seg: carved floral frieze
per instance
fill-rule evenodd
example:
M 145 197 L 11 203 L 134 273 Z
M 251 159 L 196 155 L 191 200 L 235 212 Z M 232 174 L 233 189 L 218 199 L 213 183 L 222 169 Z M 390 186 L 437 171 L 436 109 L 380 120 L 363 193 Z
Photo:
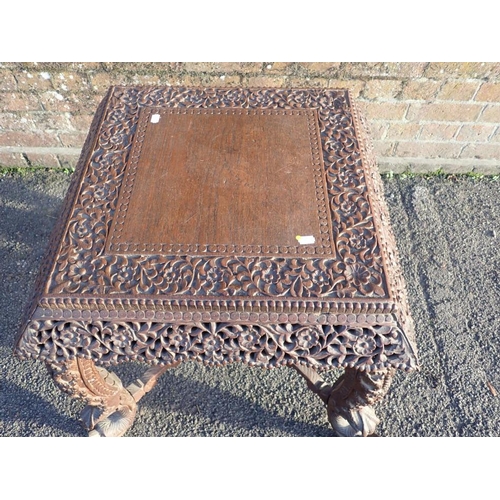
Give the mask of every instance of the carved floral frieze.
M 325 89 L 194 89 L 167 87 L 114 87 L 103 102 L 94 121 L 41 272 L 35 294 L 18 337 L 17 354 L 56 363 L 75 357 L 92 359 L 103 366 L 133 360 L 163 365 L 189 359 L 211 364 L 239 361 L 262 367 L 301 364 L 318 370 L 340 367 L 371 371 L 392 367 L 408 370 L 416 367 L 413 326 L 379 173 L 376 169 L 365 122 L 346 91 Z M 314 110 L 314 126 L 320 134 L 319 154 L 311 139 L 318 213 L 323 229 L 322 241 L 314 247 L 274 248 L 200 245 L 193 249 L 180 244 L 151 254 L 116 248 L 108 252 L 112 227 L 128 171 L 136 162 L 145 131 L 141 115 L 152 110 L 211 109 L 221 108 L 268 110 Z M 327 199 L 320 198 L 326 187 Z
M 396 325 L 369 325 L 359 326 L 320 324 L 314 326 L 301 324 L 255 324 L 247 325 L 218 322 L 193 322 L 188 325 L 160 322 L 110 321 L 71 321 L 41 320 L 32 322 L 28 327 L 29 335 L 24 337 L 19 347 L 23 357 L 32 357 L 54 363 L 77 357 L 92 359 L 102 365 L 110 365 L 128 361 L 144 361 L 151 364 L 168 364 L 190 360 L 199 361 L 209 365 L 220 365 L 232 362 L 241 362 L 266 368 L 295 364 L 303 364 L 319 370 L 343 367 L 369 371 L 378 370 L 388 366 L 408 370 L 414 367 L 414 359 L 410 356 L 405 337 Z
M 112 295 L 134 294 L 226 297 L 231 296 L 317 298 L 324 297 L 355 298 L 359 297 L 388 298 L 388 292 L 380 246 L 375 230 L 360 148 L 357 140 L 354 116 L 347 92 L 333 90 L 237 89 L 129 88 L 116 87 L 111 95 L 79 191 L 48 287 L 49 294 L 81 294 Z M 259 256 L 260 248 L 213 248 L 207 245 L 191 253 L 189 249 L 175 248 L 174 255 L 117 254 L 109 255 L 105 250 L 127 165 L 134 162 L 132 144 L 142 138 L 145 130 L 138 129 L 140 109 L 149 108 L 230 108 L 284 110 L 314 109 L 317 113 L 321 142 L 324 179 L 328 192 L 328 202 L 324 210 L 330 210 L 331 230 L 325 224 L 327 246 L 323 246 L 313 255 L 309 255 L 311 248 L 276 249 L 277 255 Z

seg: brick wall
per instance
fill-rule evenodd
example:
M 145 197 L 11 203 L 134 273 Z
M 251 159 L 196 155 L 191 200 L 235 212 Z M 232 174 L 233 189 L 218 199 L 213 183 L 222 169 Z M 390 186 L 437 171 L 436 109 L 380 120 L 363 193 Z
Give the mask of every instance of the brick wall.
M 50 167 L 73 167 L 76 163 L 94 112 L 109 86 L 117 84 L 285 87 L 349 87 L 368 117 L 381 171 L 428 171 L 440 169 L 450 172 L 500 173 L 500 63 L 252 63 L 11 63 L 0 63 L 0 166 L 17 166 L 38 165 Z

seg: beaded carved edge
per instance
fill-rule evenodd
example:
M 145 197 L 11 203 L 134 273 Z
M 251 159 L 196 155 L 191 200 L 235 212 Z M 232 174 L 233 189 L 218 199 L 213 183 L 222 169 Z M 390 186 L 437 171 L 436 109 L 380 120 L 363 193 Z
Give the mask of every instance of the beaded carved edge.
M 105 254 L 113 254 L 206 255 L 250 255 L 257 256 L 261 255 L 302 256 L 305 252 L 309 256 L 327 254 L 332 254 L 331 226 L 323 164 L 320 153 L 321 140 L 318 125 L 316 109 L 296 109 L 225 108 L 149 108 L 141 108 L 137 129 L 132 145 L 131 158 L 128 164 L 119 196 L 116 213 L 112 221 L 106 243 Z M 248 245 L 218 244 L 214 242 L 208 244 L 156 243 L 143 244 L 120 241 L 120 233 L 127 217 L 128 207 L 132 194 L 144 140 L 153 115 L 159 116 L 172 114 L 183 115 L 219 114 L 234 115 L 259 115 L 263 116 L 282 115 L 306 116 L 307 122 L 307 132 L 309 136 L 311 177 L 315 187 L 318 222 L 321 235 L 316 243 L 303 247 L 296 245 Z
M 371 204 L 377 204 L 377 198 L 370 200 L 351 106 L 346 91 L 320 90 L 176 89 L 172 88 L 117 88 L 111 95 L 104 119 L 61 245 L 46 293 L 53 296 L 73 296 L 78 295 L 111 296 L 118 295 L 186 297 L 261 297 L 271 300 L 315 298 L 378 299 L 391 299 L 384 273 L 381 251 L 374 225 Z M 311 257 L 307 246 L 297 248 L 298 255 L 284 256 L 256 256 L 217 254 L 197 256 L 188 255 L 108 255 L 105 246 L 117 207 L 117 202 L 126 166 L 136 160 L 129 155 L 138 153 L 131 148 L 135 135 L 145 132 L 138 129 L 139 110 L 144 107 L 248 107 L 262 109 L 317 109 L 323 152 L 324 174 L 327 188 L 335 254 Z
M 152 88 L 113 88 L 101 105 L 89 134 L 67 201 L 61 218 L 67 220 L 64 231 L 56 228 L 55 232 L 62 240 L 58 255 L 65 257 L 54 264 L 48 291 L 52 296 L 41 298 L 44 279 L 39 280 L 31 310 L 40 305 L 26 333 L 31 332 L 31 341 L 24 335 L 18 344 L 17 354 L 52 359 L 77 355 L 91 356 L 81 343 L 87 344 L 91 336 L 76 335 L 72 343 L 62 342 L 68 349 L 49 350 L 62 340 L 64 330 L 72 331 L 74 325 L 91 330 L 102 348 L 91 353 L 103 364 L 123 361 L 113 348 L 119 342 L 112 334 L 107 346 L 101 335 L 105 329 L 128 331 L 134 339 L 146 324 L 154 330 L 159 325 L 185 332 L 194 329 L 193 325 L 167 325 L 150 321 L 121 323 L 96 320 L 94 312 L 102 319 L 106 300 L 88 298 L 92 294 L 118 294 L 112 302 L 110 319 L 126 298 L 122 284 L 133 284 L 135 293 L 182 295 L 183 290 L 178 285 L 182 272 L 195 273 L 218 288 L 188 290 L 193 295 L 200 294 L 204 300 L 183 301 L 197 307 L 211 302 L 205 299 L 233 296 L 235 306 L 239 304 L 237 289 L 225 286 L 229 281 L 228 269 L 242 291 L 257 299 L 266 298 L 265 310 L 274 311 L 273 305 L 284 303 L 269 298 L 284 298 L 291 307 L 303 312 L 311 308 L 311 302 L 299 301 L 299 297 L 348 299 L 346 303 L 335 304 L 331 310 L 374 313 L 393 312 L 391 324 L 356 326 L 357 334 L 347 325 L 336 325 L 336 337 L 349 330 L 357 340 L 370 337 L 369 348 L 362 353 L 354 349 L 348 358 L 339 352 L 319 364 L 323 366 L 350 366 L 370 370 L 389 365 L 411 370 L 416 363 L 412 326 L 392 235 L 383 201 L 380 206 L 381 182 L 370 154 L 366 132 L 346 91 L 254 89 L 196 89 Z M 193 261 L 187 256 L 176 269 L 172 258 L 160 263 L 157 257 L 103 256 L 102 251 L 111 222 L 124 169 L 127 164 L 140 106 L 215 106 L 226 105 L 302 108 L 306 104 L 317 109 L 322 138 L 323 158 L 338 260 L 322 259 L 317 266 L 299 258 L 256 258 L 250 263 L 244 258 L 236 257 L 230 266 L 227 258 L 216 257 Z M 294 314 L 287 311 L 277 318 L 287 324 L 253 326 L 269 341 L 280 329 L 316 331 L 323 341 L 332 325 L 305 325 L 293 324 Z M 285 357 L 275 356 L 256 363 L 267 366 L 297 362 L 318 366 L 318 355 L 301 357 L 293 354 L 305 341 L 288 342 Z M 100 311 L 92 311 L 92 324 L 85 316 L 68 321 L 54 319 L 70 302 L 77 310 L 82 302 L 98 304 Z M 238 329 L 239 325 L 225 325 L 219 311 L 204 311 L 204 326 L 197 328 L 215 341 L 214 328 Z M 81 262 L 89 262 L 89 252 L 94 257 L 109 257 L 107 263 L 91 261 L 99 270 L 106 269 L 109 281 L 98 279 L 93 284 L 87 268 L 79 267 Z M 173 288 L 150 286 L 152 282 L 157 286 L 159 276 L 169 276 L 170 271 L 177 277 Z M 127 359 L 138 358 L 151 362 L 167 362 L 157 353 L 154 358 L 129 351 Z M 383 265 L 388 262 L 395 266 L 396 274 L 387 281 Z M 243 355 L 241 344 L 229 357 L 253 363 Z M 99 184 L 96 198 L 85 191 L 89 184 Z M 383 353 L 388 338 L 394 339 L 390 357 Z M 144 311 L 129 311 L 126 317 L 143 318 Z M 52 342 L 38 342 L 48 331 L 52 332 Z M 98 236 L 94 243 L 84 238 L 91 230 Z M 356 128 L 364 136 L 364 146 L 359 144 Z M 207 279 L 209 271 L 218 272 L 212 281 Z M 79 186 L 77 204 L 69 212 Z M 135 266 L 140 275 L 134 277 L 129 270 Z M 375 190 L 375 198 L 370 207 L 370 190 Z M 376 334 L 376 329 L 384 327 L 384 335 Z M 375 224 L 380 224 L 379 234 L 375 234 Z M 410 329 L 403 333 L 397 324 Z M 48 276 L 46 265 L 40 275 Z M 40 318 L 53 313 L 51 320 Z M 289 286 L 278 288 L 277 281 Z M 113 281 L 125 269 L 125 275 Z M 183 303 L 178 296 L 172 302 Z M 131 268 L 129 258 L 136 259 Z M 83 278 L 76 283 L 71 277 Z M 48 251 L 54 255 L 55 245 Z M 246 274 L 246 283 L 239 278 Z M 160 304 L 170 303 L 160 298 Z M 69 297 L 76 292 L 80 297 Z

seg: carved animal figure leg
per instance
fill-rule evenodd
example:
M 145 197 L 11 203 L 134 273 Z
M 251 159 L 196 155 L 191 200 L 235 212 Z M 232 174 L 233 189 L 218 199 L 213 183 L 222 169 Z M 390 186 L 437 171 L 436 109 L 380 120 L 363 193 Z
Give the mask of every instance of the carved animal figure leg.
M 377 371 L 371 373 L 347 368 L 344 373 L 332 387 L 326 383 L 314 369 L 300 366 L 293 366 L 306 380 L 309 388 L 314 392 L 327 404 L 328 418 L 335 432 L 340 436 L 368 436 L 374 433 L 379 421 L 372 406 L 381 400 L 388 391 L 396 369 L 391 368 Z
M 55 382 L 61 389 L 72 397 L 86 401 L 88 405 L 82 410 L 81 417 L 82 421 L 90 436 L 95 437 L 118 437 L 124 435 L 134 422 L 136 412 L 137 402 L 154 387 L 159 376 L 168 369 L 178 365 L 178 362 L 171 365 L 153 367 L 146 371 L 144 375 L 125 388 L 117 376 L 101 367 L 97 367 L 92 360 L 78 358 L 60 363 L 48 363 L 48 367 Z
M 367 436 L 374 433 L 379 421 L 372 406 L 378 402 L 387 394 L 396 369 L 389 368 L 385 370 L 366 372 L 353 369 L 346 369 L 344 374 L 337 381 L 334 385 L 328 401 L 328 415 L 330 423 L 339 436 Z

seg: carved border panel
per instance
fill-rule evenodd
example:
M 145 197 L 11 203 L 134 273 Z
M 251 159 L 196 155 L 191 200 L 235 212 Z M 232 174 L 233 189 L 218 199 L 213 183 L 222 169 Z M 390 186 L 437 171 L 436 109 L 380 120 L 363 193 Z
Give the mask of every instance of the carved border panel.
M 370 371 L 391 367 L 408 370 L 416 367 L 413 325 L 381 183 L 372 154 L 365 121 L 349 98 L 348 91 L 313 89 L 202 89 L 138 87 L 113 87 L 97 113 L 69 193 L 33 298 L 18 338 L 16 354 L 56 362 L 76 356 L 90 358 L 103 365 L 135 360 L 161 365 L 188 359 L 214 365 L 238 360 L 261 367 L 302 364 L 319 369 L 347 367 Z M 322 141 L 317 151 L 312 140 L 313 165 L 321 170 L 322 187 L 328 194 L 317 202 L 319 214 L 326 209 L 329 244 L 291 252 L 278 250 L 279 254 L 266 255 L 230 248 L 231 256 L 208 248 L 199 256 L 171 248 L 171 255 L 140 254 L 110 255 L 105 251 L 127 170 L 137 163 L 142 132 L 139 116 L 158 108 L 162 114 L 233 108 L 270 112 L 299 111 L 314 117 L 314 126 Z
M 326 90 L 240 89 L 124 88 L 117 87 L 112 93 L 71 215 L 47 290 L 48 294 L 59 295 L 79 294 L 104 296 L 151 295 L 225 297 L 267 297 L 277 301 L 286 298 L 389 298 L 389 290 L 384 270 L 384 262 L 374 224 L 369 190 L 367 186 L 352 108 L 346 91 Z M 308 248 L 298 246 L 298 255 L 278 257 L 250 257 L 237 252 L 230 256 L 211 255 L 200 257 L 185 255 L 106 255 L 105 246 L 116 209 L 125 169 L 135 161 L 132 145 L 137 134 L 144 133 L 138 128 L 139 110 L 146 107 L 202 109 L 235 108 L 269 110 L 316 110 L 320 134 L 335 254 L 322 257 L 308 254 Z
M 29 335 L 23 338 L 18 348 L 21 357 L 38 359 L 57 363 L 77 356 L 93 360 L 102 365 L 110 365 L 131 361 L 144 361 L 150 364 L 170 364 L 181 361 L 198 361 L 208 365 L 222 365 L 234 362 L 243 362 L 253 366 L 265 368 L 297 364 L 307 365 L 320 371 L 339 367 L 352 368 L 368 372 L 383 369 L 390 366 L 407 371 L 415 368 L 415 360 L 402 331 L 395 324 L 352 326 L 348 325 L 258 324 L 245 325 L 219 322 L 194 322 L 188 325 L 159 322 L 101 321 L 73 321 L 41 320 L 32 322 L 28 328 Z

